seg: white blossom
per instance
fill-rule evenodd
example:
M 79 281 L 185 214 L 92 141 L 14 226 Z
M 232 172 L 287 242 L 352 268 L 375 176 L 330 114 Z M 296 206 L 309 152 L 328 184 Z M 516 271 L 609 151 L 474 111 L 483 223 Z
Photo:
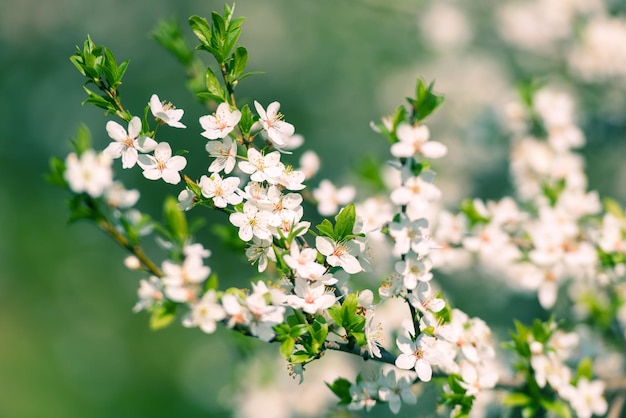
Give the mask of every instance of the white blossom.
M 181 181 L 181 177 L 179 171 L 183 170 L 186 166 L 187 162 L 185 158 L 181 156 L 172 156 L 172 151 L 170 145 L 166 142 L 161 142 L 156 148 L 154 152 L 154 156 L 150 155 L 139 155 L 138 163 L 143 170 L 143 174 L 147 179 L 154 180 L 162 179 L 166 182 L 172 184 L 177 184 Z
M 149 104 L 150 109 L 154 117 L 163 123 L 176 128 L 187 128 L 180 121 L 184 113 L 183 109 L 177 109 L 170 103 L 160 101 L 159 97 L 155 93 L 151 97 Z
M 229 103 L 221 103 L 217 108 L 213 115 L 207 115 L 199 117 L 199 123 L 205 131 L 200 134 L 209 139 L 225 138 L 230 132 L 232 132 L 239 122 L 241 118 L 241 112 L 237 109 L 231 110 Z

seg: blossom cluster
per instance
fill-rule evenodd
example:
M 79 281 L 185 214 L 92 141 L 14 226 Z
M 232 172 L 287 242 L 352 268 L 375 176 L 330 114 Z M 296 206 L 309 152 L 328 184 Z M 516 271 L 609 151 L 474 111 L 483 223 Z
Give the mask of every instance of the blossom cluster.
M 199 93 L 212 111 L 197 120 L 205 140 L 206 169 L 199 175 L 190 174 L 183 151 L 160 139 L 162 125 L 185 130 L 184 111 L 152 95 L 143 113 L 152 112 L 154 122 L 138 118 L 121 106 L 116 90 L 128 62 L 118 66 L 115 61 L 91 56 L 107 49 L 95 48 L 90 38 L 72 59 L 77 68 L 106 94 L 100 97 L 87 89 L 91 102 L 122 118 L 128 127 L 110 119 L 104 128 L 112 141 L 99 153 L 83 142 L 57 168 L 57 182 L 72 192 L 72 217 L 92 220 L 132 254 L 124 261 L 128 269 L 142 271 L 134 312 L 147 311 L 155 328 L 169 324 L 179 313 L 181 324 L 212 335 L 220 326 L 277 345 L 293 376 L 301 379 L 306 367 L 333 349 L 385 364 L 369 376 L 359 374 L 353 382 L 340 378 L 327 385 L 351 410 L 370 409 L 378 403 L 387 403 L 392 413 L 417 402 L 417 386 L 444 379 L 441 403 L 449 407 L 452 417 L 468 416 L 476 400 L 486 399 L 502 378 L 491 328 L 482 320 L 453 307 L 434 277 L 437 268 L 451 271 L 476 259 L 520 288 L 535 290 L 542 308 L 555 309 L 566 285 L 577 317 L 594 320 L 606 299 L 609 303 L 604 312 L 626 330 L 626 288 L 617 285 L 626 272 L 626 215 L 614 205 L 604 211 L 597 193 L 588 191 L 582 158 L 573 151 L 586 141 L 575 121 L 575 105 L 568 95 L 548 89 L 533 90 L 526 105 L 516 103 L 507 108 L 508 124 L 513 136 L 511 172 L 517 196 L 496 201 L 466 200 L 458 214 L 441 209 L 441 190 L 436 186 L 433 165 L 447 154 L 447 146 L 433 139 L 425 120 L 444 100 L 419 79 L 414 97 L 372 128 L 389 141 L 389 160 L 383 169 L 388 190 L 355 203 L 356 189 L 350 185 L 338 187 L 326 178 L 311 190 L 309 182 L 320 167 L 316 153 L 304 152 L 297 168 L 283 158 L 305 142 L 280 111 L 280 102 L 237 105 L 234 89 L 243 78 L 247 52 L 236 44 L 242 20 L 233 18 L 232 8 L 226 7 L 224 15 L 213 14 L 213 27 L 205 20 L 194 16 L 189 21 L 202 46 L 219 62 L 224 88 L 209 67 L 205 76 L 208 91 Z M 580 418 L 607 412 L 603 383 L 590 373 L 572 370 L 577 335 L 539 324 L 530 332 L 518 324 L 513 346 L 521 360 L 515 367 L 526 380 L 517 386 L 525 415 L 531 416 L 555 396 L 566 402 Z M 217 275 L 207 263 L 212 253 L 193 237 L 185 212 L 207 208 L 223 215 L 228 237 L 240 245 L 247 259 L 266 280 L 254 279 L 249 289 L 220 288 Z M 163 224 L 138 211 L 139 190 L 127 190 L 113 175 L 115 159 L 121 159 L 121 169 L 141 168 L 144 179 L 161 181 L 179 187 L 177 198 L 166 199 Z M 159 263 L 143 252 L 143 242 L 150 233 L 166 254 Z M 307 200 L 324 219 L 315 226 L 304 213 Z M 105 84 L 95 82 L 99 68 L 88 66 L 95 62 L 108 64 Z M 361 289 L 372 271 L 378 292 Z M 547 37 L 563 38 L 557 27 Z

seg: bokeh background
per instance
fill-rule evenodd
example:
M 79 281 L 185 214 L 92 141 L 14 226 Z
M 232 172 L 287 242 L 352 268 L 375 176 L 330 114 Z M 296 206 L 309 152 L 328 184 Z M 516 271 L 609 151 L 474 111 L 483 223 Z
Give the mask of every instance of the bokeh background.
M 96 147 L 106 147 L 105 117 L 99 109 L 84 105 L 83 80 L 68 59 L 89 34 L 96 43 L 108 46 L 119 60 L 132 60 L 121 89 L 126 107 L 141 113 L 152 92 L 184 109 L 189 130 L 172 133 L 172 140 L 201 152 L 205 144 L 194 121 L 205 112 L 184 87 L 185 74 L 175 60 L 149 37 L 161 18 L 178 18 L 188 39 L 194 42 L 185 20 L 191 15 L 209 16 L 211 11 L 223 9 L 219 1 L 3 0 L 0 4 L 0 350 L 0 418 L 146 417 L 321 416 L 332 395 L 320 382 L 327 370 L 312 370 L 306 380 L 319 380 L 315 386 L 297 386 L 288 378 L 285 364 L 257 343 L 221 331 L 211 336 L 175 325 L 157 332 L 149 331 L 147 314 L 132 314 L 139 276 L 122 267 L 123 251 L 91 224 L 68 224 L 64 193 L 43 181 L 50 157 L 69 153 L 69 140 L 82 122 L 92 130 Z M 435 166 L 446 204 L 452 207 L 465 197 L 498 198 L 508 191 L 507 142 L 501 120 L 502 109 L 515 95 L 515 83 L 535 77 L 572 93 L 578 104 L 580 121 L 588 140 L 582 152 L 588 160 L 590 187 L 623 203 L 626 199 L 624 154 L 626 150 L 626 29 L 622 28 L 626 6 L 621 1 L 551 0 L 508 1 L 346 0 L 238 0 L 235 14 L 248 17 L 240 43 L 248 48 L 250 70 L 267 72 L 243 81 L 238 91 L 242 100 L 281 101 L 281 110 L 322 159 L 324 176 L 341 185 L 355 182 L 354 170 L 364 158 L 385 159 L 387 143 L 369 129 L 369 122 L 393 111 L 413 91 L 417 76 L 436 81 L 436 91 L 446 95 L 445 106 L 428 122 L 434 137 L 448 144 L 451 154 Z M 542 314 L 533 296 L 496 296 L 485 302 L 485 292 L 498 295 L 499 288 L 487 288 L 476 279 L 463 281 L 448 277 L 443 279 L 452 300 L 469 313 L 506 328 L 513 317 L 528 318 Z M 202 234 L 205 245 L 215 252 L 209 264 L 221 277 L 243 285 L 253 276 L 206 228 Z M 595 20 L 618 28 L 593 42 L 586 31 Z M 160 210 L 156 188 L 142 195 L 142 208 L 158 216 Z M 335 372 L 344 367 L 345 359 L 339 355 L 323 359 Z M 275 390 L 257 391 L 251 389 L 273 381 Z M 330 407 L 331 416 L 351 416 L 347 411 Z M 178 187 L 158 188 L 175 195 Z M 140 179 L 127 175 L 131 185 Z

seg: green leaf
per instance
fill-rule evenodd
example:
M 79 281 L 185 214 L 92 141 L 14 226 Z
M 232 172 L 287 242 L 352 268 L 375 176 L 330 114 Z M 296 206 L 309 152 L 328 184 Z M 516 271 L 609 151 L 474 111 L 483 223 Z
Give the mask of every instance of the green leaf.
M 461 204 L 460 211 L 466 215 L 470 224 L 470 228 L 477 224 L 484 223 L 488 223 L 489 219 L 478 212 L 475 206 L 473 201 L 470 199 L 465 199 Z
M 206 19 L 198 16 L 191 16 L 189 19 L 189 24 L 192 30 L 196 36 L 204 46 L 210 46 L 212 38 L 212 32 L 210 27 Z
M 591 382 L 593 375 L 593 365 L 592 361 L 589 357 L 585 357 L 585 358 L 581 360 L 578 366 L 576 376 L 576 383 L 579 379 L 584 378 Z
M 150 329 L 154 331 L 164 328 L 171 324 L 175 318 L 176 304 L 172 303 L 166 303 L 158 307 L 153 310 L 150 320 Z
M 74 137 L 71 142 L 77 154 L 80 155 L 87 150 L 92 149 L 92 137 L 89 128 L 85 124 L 81 124 L 78 128 Z
M 66 168 L 64 160 L 58 157 L 52 157 L 49 162 L 50 171 L 45 175 L 45 179 L 50 183 L 64 188 L 68 188 L 68 184 L 64 177 L 65 170 Z
M 549 400 L 542 398 L 540 402 L 542 407 L 548 411 L 554 413 L 557 417 L 566 418 L 571 418 L 571 412 L 568 404 L 562 401 L 558 400 Z
M 242 31 L 242 27 L 234 27 L 229 30 L 225 37 L 222 52 L 223 56 L 226 57 L 230 55 L 238 40 L 240 36 Z
M 221 86 L 219 81 L 211 69 L 207 67 L 206 77 L 205 75 L 207 89 L 209 93 L 215 96 L 220 98 L 220 102 L 224 102 L 224 92 Z
M 326 383 L 329 389 L 340 399 L 339 404 L 342 405 L 346 405 L 351 403 L 352 399 L 350 392 L 350 387 L 352 386 L 351 382 L 344 378 L 337 378 L 332 384 Z
M 336 241 L 341 241 L 345 239 L 348 235 L 352 235 L 356 218 L 356 210 L 354 204 L 349 204 L 341 210 L 337 216 L 336 223 L 334 229 L 334 237 Z
M 243 73 L 247 64 L 248 58 L 248 54 L 246 48 L 239 46 L 235 51 L 233 58 L 233 63 L 232 67 L 231 76 L 233 80 L 237 80 Z
M 247 103 L 241 109 L 241 118 L 239 122 L 239 127 L 241 131 L 244 136 L 249 136 L 251 127 L 254 123 L 254 117 Z
M 287 360 L 289 360 L 293 352 L 295 345 L 295 339 L 290 337 L 288 337 L 281 343 L 280 348 L 280 352 L 283 357 Z
M 152 37 L 164 48 L 172 54 L 186 67 L 192 66 L 193 54 L 182 35 L 178 22 L 175 18 L 168 20 L 161 20 L 151 34 Z
M 334 321 L 339 327 L 343 327 L 343 316 L 342 307 L 338 305 L 334 305 L 328 308 L 328 312 L 331 317 Z
M 115 113 L 115 108 L 113 104 L 108 100 L 100 96 L 89 89 L 85 86 L 82 87 L 86 92 L 88 94 L 88 98 L 83 102 L 83 106 L 86 103 L 92 104 L 98 107 L 114 113 Z
M 383 191 L 387 189 L 381 173 L 381 168 L 383 164 L 372 156 L 368 155 L 363 158 L 357 167 L 357 172 L 360 177 L 367 182 L 373 187 L 375 191 Z
M 187 224 L 184 212 L 181 210 L 177 199 L 171 196 L 168 196 L 165 201 L 164 206 L 164 214 L 167 227 L 172 237 L 182 246 L 186 241 L 188 236 L 188 231 Z
M 208 92 L 200 92 L 196 93 L 196 97 L 197 97 L 203 101 L 209 102 L 221 103 L 225 101 L 223 96 L 219 96 L 212 94 Z
M 522 407 L 527 405 L 532 402 L 532 398 L 524 393 L 517 392 L 513 392 L 505 395 L 502 401 L 504 406 L 515 407 Z
M 213 290 L 217 291 L 219 288 L 219 284 L 218 277 L 216 273 L 212 273 L 207 280 L 204 285 L 205 291 L 212 290 Z
M 605 211 L 611 214 L 619 219 L 625 219 L 624 209 L 620 203 L 614 199 L 610 198 L 603 198 L 603 204 Z
M 316 228 L 318 231 L 320 235 L 325 236 L 330 238 L 334 238 L 334 229 L 332 224 L 328 219 L 324 219 L 321 224 L 317 225 Z
M 416 92 L 416 100 L 409 99 L 409 102 L 412 106 L 415 120 L 419 122 L 425 119 L 438 107 L 443 103 L 444 98 L 432 92 L 434 82 L 427 86 L 422 78 L 420 78 L 417 83 Z

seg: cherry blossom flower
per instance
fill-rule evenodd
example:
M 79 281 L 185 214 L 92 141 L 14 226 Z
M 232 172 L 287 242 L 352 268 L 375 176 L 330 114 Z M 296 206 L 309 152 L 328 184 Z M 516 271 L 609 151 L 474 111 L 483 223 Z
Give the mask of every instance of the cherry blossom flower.
M 147 309 L 160 302 L 164 299 L 161 282 L 156 276 L 150 276 L 148 280 L 141 280 L 139 288 L 137 292 L 139 300 L 132 309 L 134 313 Z
M 218 303 L 215 290 L 209 289 L 203 296 L 199 302 L 192 304 L 192 311 L 183 320 L 182 324 L 186 327 L 191 327 L 198 326 L 204 333 L 211 334 L 216 330 L 216 322 L 226 318 L 226 313 L 222 306 Z
M 203 175 L 198 183 L 201 188 L 204 197 L 212 199 L 215 207 L 224 208 L 229 204 L 236 205 L 243 201 L 243 197 L 239 194 L 240 190 L 238 187 L 240 183 L 240 179 L 237 177 L 230 177 L 222 179 L 218 173 L 214 173 L 209 177 Z
M 276 146 L 280 148 L 285 146 L 289 143 L 289 138 L 293 135 L 295 130 L 294 126 L 282 120 L 283 115 L 279 113 L 280 103 L 276 101 L 267 106 L 267 112 L 256 100 L 254 104 L 260 119 L 259 120 L 266 135 Z
M 210 156 L 215 158 L 209 167 L 208 172 L 219 172 L 223 170 L 228 175 L 234 168 L 236 163 L 237 147 L 237 143 L 232 138 L 228 137 L 222 141 L 218 140 L 207 142 L 206 147 L 205 147 Z
M 402 402 L 413 405 L 417 403 L 417 397 L 410 389 L 412 384 L 411 379 L 407 376 L 396 375 L 396 371 L 392 369 L 388 369 L 382 373 L 377 382 L 379 386 L 378 393 L 380 400 L 388 402 L 389 407 L 392 413 L 397 414 L 400 410 Z
M 575 387 L 571 385 L 558 393 L 569 401 L 572 408 L 576 413 L 577 417 L 582 418 L 590 418 L 592 415 L 603 416 L 607 413 L 608 408 L 608 404 L 603 395 L 605 387 L 604 382 L 597 380 L 590 382 L 585 378 L 580 378 Z
M 161 178 L 166 182 L 172 184 L 177 184 L 181 181 L 181 177 L 179 171 L 183 170 L 186 166 L 187 162 L 185 158 L 181 156 L 172 156 L 172 151 L 170 145 L 166 142 L 160 142 L 154 152 L 154 156 L 150 155 L 140 155 L 138 161 L 139 166 L 144 170 L 143 175 L 148 179 L 153 180 L 157 180 Z
M 253 148 L 248 149 L 248 161 L 239 161 L 239 167 L 244 173 L 249 174 L 252 181 L 259 182 L 267 181 L 272 184 L 275 183 L 275 179 L 282 174 L 282 168 L 280 165 L 280 152 L 275 151 L 265 155 Z
M 407 289 L 412 290 L 417 286 L 418 282 L 426 282 L 432 280 L 432 274 L 430 271 L 431 265 L 428 259 L 420 260 L 415 257 L 408 257 L 404 260 L 399 260 L 395 265 L 395 271 L 403 276 L 404 285 Z
M 374 314 L 369 312 L 366 319 L 365 334 L 368 352 L 370 357 L 375 358 L 381 358 L 382 356 L 380 349 L 385 339 L 381 323 L 374 324 L 373 320 Z
M 199 121 L 204 131 L 200 134 L 209 139 L 225 138 L 230 132 L 232 132 L 239 122 L 241 118 L 241 112 L 237 109 L 231 110 L 229 103 L 221 103 L 217 108 L 213 115 L 207 115 L 199 117 Z
M 138 151 L 145 153 L 153 151 L 159 145 L 153 139 L 145 136 L 139 136 L 142 128 L 141 121 L 136 115 L 130 121 L 128 125 L 128 133 L 121 125 L 116 122 L 112 121 L 107 122 L 106 129 L 109 136 L 115 140 L 104 149 L 104 153 L 114 159 L 122 157 L 122 167 L 125 169 L 133 167 L 137 163 L 138 157 Z
M 327 309 L 335 303 L 336 299 L 335 295 L 326 291 L 326 288 L 324 284 L 320 282 L 308 282 L 307 280 L 296 276 L 294 289 L 295 295 L 287 295 L 287 302 L 293 309 L 302 309 L 305 313 L 314 314 L 319 311 Z
M 339 206 L 347 205 L 349 203 L 355 198 L 356 190 L 353 186 L 347 186 L 337 189 L 331 181 L 325 179 L 321 181 L 318 187 L 313 190 L 313 195 L 318 203 L 318 212 L 323 216 L 329 216 L 334 215 L 338 212 Z
M 481 367 L 466 360 L 462 360 L 460 363 L 462 381 L 458 383 L 466 389 L 466 396 L 470 396 L 477 395 L 482 390 L 494 388 L 498 380 L 498 374 L 487 367 Z
M 186 211 L 190 210 L 193 206 L 198 200 L 194 192 L 188 189 L 184 189 L 178 194 L 177 199 L 179 203 L 179 207 L 183 210 Z
M 253 289 L 253 293 L 246 298 L 246 304 L 252 316 L 252 320 L 249 325 L 251 334 L 256 336 L 263 341 L 269 341 L 274 337 L 275 333 L 273 327 L 283 322 L 285 309 L 285 306 L 277 306 L 273 303 L 282 304 L 284 300 L 284 295 L 276 289 L 268 289 L 264 282 L 260 281 L 252 284 Z
M 289 254 L 284 255 L 283 258 L 286 263 L 291 269 L 295 270 L 297 275 L 301 277 L 307 278 L 312 274 L 323 274 L 327 268 L 316 262 L 316 259 L 318 254 L 317 250 L 310 248 L 305 248 L 301 250 L 297 243 L 292 243 Z
M 300 166 L 299 170 L 303 172 L 305 176 L 305 179 L 309 179 L 313 177 L 319 171 L 320 165 L 320 160 L 318 155 L 314 151 L 308 150 L 303 153 L 300 158 L 299 161 Z
M 162 266 L 164 274 L 162 281 L 165 286 L 165 294 L 171 299 L 178 302 L 187 302 L 193 300 L 197 291 L 199 290 L 199 284 L 205 280 L 210 274 L 211 270 L 208 266 L 204 266 L 202 257 L 196 256 L 187 256 L 181 265 L 168 261 L 163 261 Z
M 413 126 L 406 123 L 401 123 L 396 129 L 396 133 L 399 141 L 395 143 L 391 146 L 391 154 L 398 158 L 409 158 L 419 154 L 426 158 L 433 159 L 444 157 L 447 152 L 447 147 L 442 143 L 434 141 L 429 141 L 430 133 L 428 128 L 424 125 Z
M 135 205 L 139 199 L 140 195 L 139 191 L 135 189 L 129 190 L 125 188 L 121 182 L 114 182 L 110 187 L 106 189 L 105 194 L 105 198 L 108 205 L 115 208 L 122 209 L 129 208 Z
M 436 340 L 434 337 L 424 334 L 420 334 L 415 341 L 401 335 L 397 338 L 396 343 L 402 353 L 396 358 L 395 365 L 400 368 L 409 370 L 414 368 L 417 373 L 420 380 L 427 382 L 431 380 L 432 376 L 432 368 L 431 364 L 436 364 L 442 361 L 443 355 L 434 347 Z
M 269 239 L 272 235 L 268 222 L 271 215 L 269 212 L 259 210 L 254 204 L 248 201 L 244 205 L 243 212 L 238 212 L 232 213 L 229 217 L 230 222 L 235 226 L 240 228 L 238 235 L 244 241 L 250 241 L 254 235 L 255 236 L 261 239 Z
M 253 237 L 253 242 L 246 250 L 246 256 L 249 262 L 252 264 L 258 263 L 257 266 L 259 273 L 264 272 L 268 265 L 268 260 L 276 261 L 276 257 L 273 249 L 271 240 L 260 239 L 256 237 Z
M 177 109 L 170 103 L 160 101 L 159 97 L 155 93 L 151 97 L 149 104 L 151 111 L 154 117 L 163 123 L 176 128 L 185 128 L 187 127 L 179 121 L 185 112 L 181 109 Z
M 433 312 L 440 312 L 445 306 L 445 302 L 443 299 L 435 297 L 433 293 L 432 288 L 428 282 L 420 282 L 417 286 L 416 292 L 412 293 L 408 296 L 409 303 L 415 307 L 419 311 L 425 315 L 428 311 Z
M 363 269 L 359 262 L 351 252 L 355 252 L 357 248 L 355 244 L 351 241 L 336 242 L 326 237 L 318 236 L 316 238 L 316 247 L 320 253 L 326 256 L 326 262 L 332 266 L 339 266 L 345 270 L 348 274 L 355 274 L 361 272 Z
M 98 154 L 93 150 L 87 150 L 79 156 L 75 153 L 71 153 L 65 158 L 66 169 L 64 175 L 65 180 L 68 182 L 71 190 L 76 193 L 80 193 L 85 192 L 95 198 L 102 196 L 106 189 L 113 184 L 113 172 L 111 168 L 112 160 L 105 154 Z

